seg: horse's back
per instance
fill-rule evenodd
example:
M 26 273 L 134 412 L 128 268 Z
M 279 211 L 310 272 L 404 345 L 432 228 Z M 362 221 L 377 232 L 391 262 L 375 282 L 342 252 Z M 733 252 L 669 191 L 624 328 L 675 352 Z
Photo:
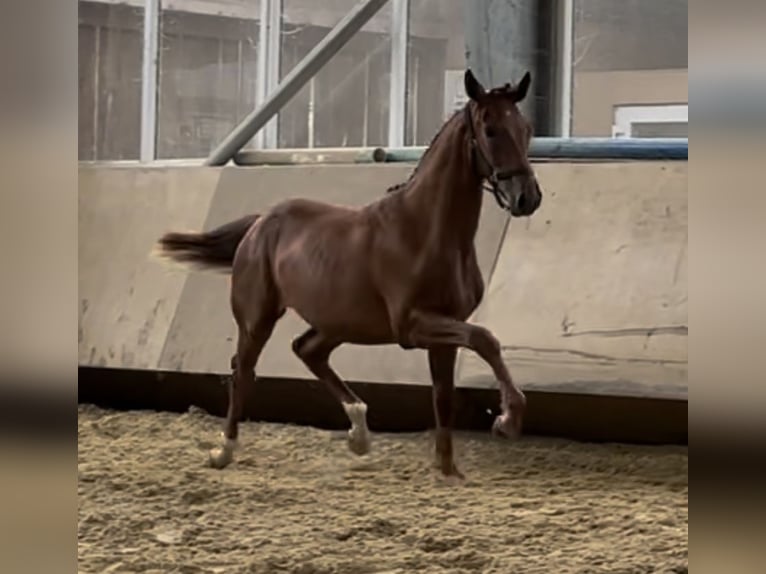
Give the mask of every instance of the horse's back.
M 285 221 L 282 223 L 289 223 L 293 221 L 305 222 L 309 220 L 336 219 L 346 219 L 358 216 L 359 210 L 355 208 L 306 198 L 292 198 L 281 202 L 272 207 L 268 214 L 269 216 L 278 218 Z

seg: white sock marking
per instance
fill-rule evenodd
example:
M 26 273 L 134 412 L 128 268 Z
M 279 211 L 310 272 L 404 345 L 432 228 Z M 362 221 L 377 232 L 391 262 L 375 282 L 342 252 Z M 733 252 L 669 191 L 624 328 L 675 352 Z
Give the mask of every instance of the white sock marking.
M 370 444 L 369 430 L 367 426 L 366 416 L 367 410 L 367 405 L 362 402 L 357 402 L 353 403 L 343 403 L 343 407 L 348 416 L 352 426 L 349 432 L 349 446 L 354 453 L 358 454 L 364 454 L 369 452 Z
M 352 424 L 352 428 L 360 427 L 367 428 L 366 416 L 367 410 L 367 405 L 361 401 L 357 403 L 343 403 L 344 409 Z

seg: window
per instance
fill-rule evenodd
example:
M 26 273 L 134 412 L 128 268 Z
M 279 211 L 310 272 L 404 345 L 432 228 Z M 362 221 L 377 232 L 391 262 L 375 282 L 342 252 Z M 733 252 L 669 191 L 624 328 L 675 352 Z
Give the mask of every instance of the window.
M 279 147 L 289 148 L 340 147 L 363 147 L 387 144 L 390 82 L 391 43 L 390 38 L 391 10 L 388 4 L 382 8 L 279 113 Z M 336 0 L 328 2 L 316 2 L 312 0 L 283 0 L 280 59 L 280 77 L 286 76 L 327 33 L 357 4 L 358 0 Z
M 449 115 L 464 103 L 463 76 L 467 60 L 490 85 L 517 80 L 526 69 L 535 69 L 532 92 L 522 107 L 530 115 L 538 137 L 562 134 L 583 137 L 684 137 L 688 132 L 688 0 L 649 2 L 645 0 L 575 0 L 466 3 L 462 0 L 390 0 L 293 98 L 249 145 L 289 148 L 396 146 L 427 146 Z M 255 107 L 264 102 L 285 76 L 354 8 L 360 0 L 91 0 L 79 2 L 79 159 L 84 160 L 138 160 L 142 151 L 156 159 L 205 158 Z M 144 70 L 144 41 L 156 38 L 156 78 L 152 59 Z M 144 38 L 145 6 L 160 6 L 159 13 L 149 10 Z
M 683 133 L 679 125 L 677 130 L 663 120 L 658 120 L 663 126 L 642 125 L 626 130 L 616 114 L 629 115 L 642 107 L 646 114 L 663 107 L 667 102 L 688 104 L 688 0 L 666 0 L 662 2 L 651 2 L 636 0 L 574 0 L 573 87 L 572 136 L 637 137 L 630 134 L 661 133 Z
M 460 0 L 410 0 L 409 29 L 407 48 L 407 89 L 405 145 L 427 145 L 447 118 L 464 103 L 463 81 L 465 66 L 465 37 L 463 29 L 463 18 L 464 2 Z
M 157 154 L 159 158 L 205 158 L 255 106 L 259 26 L 259 2 L 249 1 L 226 7 L 222 1 L 218 8 L 200 4 L 197 12 L 190 11 L 197 5 L 187 2 L 174 2 L 178 9 L 163 9 L 160 18 L 159 65 L 158 76 L 158 121 Z
M 140 141 L 143 26 L 143 1 L 135 1 L 122 4 L 80 1 L 78 7 L 78 125 L 79 142 L 78 155 L 80 160 L 134 160 L 139 158 Z
M 613 137 L 651 138 L 662 137 L 688 137 L 688 105 L 684 104 L 668 105 L 625 105 L 616 107 L 614 114 Z

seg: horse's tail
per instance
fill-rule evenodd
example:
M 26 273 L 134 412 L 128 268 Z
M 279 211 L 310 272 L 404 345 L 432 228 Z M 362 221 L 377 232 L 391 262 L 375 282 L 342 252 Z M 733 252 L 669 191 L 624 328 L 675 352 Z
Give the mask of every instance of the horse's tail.
M 240 218 L 209 231 L 201 233 L 192 233 L 170 232 L 163 235 L 155 245 L 154 256 L 163 259 L 172 261 L 186 267 L 201 269 L 217 269 L 221 271 L 230 271 L 237 248 L 247 232 L 261 215 L 252 214 Z

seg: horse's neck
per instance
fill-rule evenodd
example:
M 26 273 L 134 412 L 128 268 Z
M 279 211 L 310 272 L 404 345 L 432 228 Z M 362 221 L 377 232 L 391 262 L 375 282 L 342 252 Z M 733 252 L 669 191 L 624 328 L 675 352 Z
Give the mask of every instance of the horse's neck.
M 416 214 L 428 229 L 428 240 L 435 243 L 436 247 L 442 249 L 455 246 L 463 250 L 473 247 L 473 242 L 478 226 L 482 202 L 481 181 L 472 165 L 462 113 L 451 120 L 454 125 L 446 126 L 418 167 L 418 172 L 406 194 L 405 201 L 409 210 Z

